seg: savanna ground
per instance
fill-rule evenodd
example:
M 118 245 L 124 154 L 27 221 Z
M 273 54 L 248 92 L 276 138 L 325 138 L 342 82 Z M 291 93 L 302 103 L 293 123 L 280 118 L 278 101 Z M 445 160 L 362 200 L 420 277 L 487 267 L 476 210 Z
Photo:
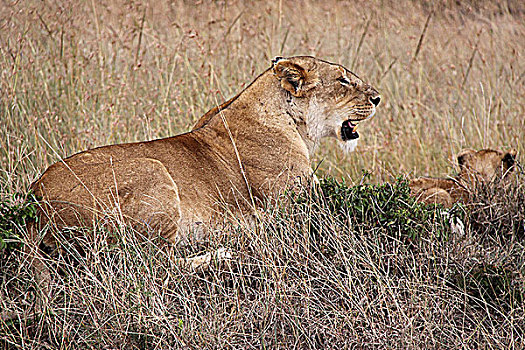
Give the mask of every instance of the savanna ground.
M 186 255 L 224 245 L 236 253 L 236 261 L 214 265 L 207 271 L 188 271 L 175 264 L 155 240 L 134 243 L 130 229 L 115 225 L 115 231 L 98 231 L 95 239 L 61 247 L 67 252 L 49 263 L 54 272 L 53 297 L 38 318 L 0 322 L 0 345 L 7 348 L 517 348 L 525 348 L 524 261 L 525 192 L 520 164 L 509 186 L 484 186 L 469 205 L 456 207 L 446 216 L 440 209 L 414 204 L 399 176 L 429 175 L 442 176 L 454 173 L 453 156 L 463 148 L 515 148 L 522 155 L 525 144 L 525 6 L 519 1 L 440 1 L 428 5 L 418 1 L 335 1 L 257 2 L 229 1 L 174 2 L 84 1 L 5 1 L 0 4 L 0 188 L 2 217 L 0 223 L 0 311 L 31 310 L 35 296 L 28 258 L 21 250 L 26 239 L 24 220 L 32 216 L 32 208 L 22 203 L 28 187 L 51 163 L 81 150 L 105 144 L 152 139 L 187 131 L 204 112 L 235 94 L 269 66 L 272 57 L 307 54 L 343 64 L 377 88 L 383 97 L 376 117 L 360 126 L 361 142 L 354 154 L 343 155 L 333 140 L 324 141 L 312 163 L 320 177 L 329 175 L 346 181 L 323 180 L 323 196 L 301 195 L 285 208 L 271 203 L 255 227 L 242 224 L 218 231 L 205 246 L 175 253 Z M 452 231 L 450 221 L 457 217 L 464 221 L 464 231 Z M 107 236 L 121 238 L 110 245 Z

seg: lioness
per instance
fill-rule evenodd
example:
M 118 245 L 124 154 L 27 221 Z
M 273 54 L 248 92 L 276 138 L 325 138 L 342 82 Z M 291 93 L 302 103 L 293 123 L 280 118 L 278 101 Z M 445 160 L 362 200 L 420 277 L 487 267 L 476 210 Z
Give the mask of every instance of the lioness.
M 436 178 L 422 177 L 411 180 L 409 185 L 414 196 L 426 203 L 438 203 L 450 208 L 455 202 L 461 201 L 464 202 L 468 200 L 469 194 L 476 190 L 476 186 L 483 182 L 497 181 L 505 178 L 508 174 L 514 170 L 516 151 L 512 150 L 506 152 L 499 150 L 485 149 L 478 151 L 468 149 L 460 152 L 457 157 L 460 170 L 459 174 L 452 178 Z
M 152 141 L 121 144 L 100 147 L 75 154 L 50 166 L 31 187 L 35 194 L 42 198 L 39 225 L 51 222 L 59 228 L 86 225 L 113 214 L 144 232 L 156 231 L 173 243 L 184 241 L 201 232 L 200 227 L 215 223 L 214 213 L 225 205 L 232 211 L 240 214 L 250 212 L 256 202 L 298 181 L 308 181 L 311 176 L 310 156 L 322 137 L 335 137 L 350 151 L 359 136 L 355 129 L 358 123 L 373 116 L 381 99 L 377 91 L 343 66 L 307 56 L 273 59 L 272 66 L 235 97 L 206 113 L 190 132 L 176 136 Z M 33 237 L 47 246 L 54 246 L 53 234 L 46 233 L 43 237 Z

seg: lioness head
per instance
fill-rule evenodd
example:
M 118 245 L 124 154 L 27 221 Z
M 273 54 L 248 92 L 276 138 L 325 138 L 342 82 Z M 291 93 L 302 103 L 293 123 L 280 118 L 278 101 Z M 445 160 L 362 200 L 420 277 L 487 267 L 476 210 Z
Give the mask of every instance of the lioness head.
M 366 83 L 353 73 L 341 65 L 331 63 L 307 56 L 298 56 L 289 58 L 276 57 L 273 61 L 273 72 L 276 78 L 280 81 L 281 87 L 289 93 L 288 103 L 293 106 L 294 116 L 298 121 L 306 124 L 307 141 L 315 147 L 321 137 L 334 137 L 341 141 L 344 151 L 352 151 L 359 136 L 356 130 L 358 123 L 373 116 L 380 101 L 380 95 L 374 88 Z
M 460 177 L 488 181 L 498 180 L 504 177 L 508 174 L 513 171 L 515 163 L 516 154 L 516 150 L 513 149 L 507 152 L 499 150 L 485 149 L 478 151 L 467 149 L 460 152 L 457 157 L 458 162 L 460 169 Z

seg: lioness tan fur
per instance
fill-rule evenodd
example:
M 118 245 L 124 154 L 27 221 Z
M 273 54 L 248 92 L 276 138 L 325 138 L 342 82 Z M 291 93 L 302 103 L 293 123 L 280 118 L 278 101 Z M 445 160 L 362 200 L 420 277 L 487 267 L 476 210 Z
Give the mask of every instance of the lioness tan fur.
M 411 180 L 409 185 L 414 196 L 426 203 L 437 203 L 449 207 L 459 201 L 464 202 L 468 201 L 469 195 L 475 191 L 477 186 L 483 182 L 498 181 L 504 178 L 514 170 L 516 151 L 512 150 L 506 152 L 499 150 L 485 149 L 478 151 L 468 149 L 460 152 L 457 157 L 460 171 L 457 176 L 450 178 L 436 178 L 422 177 Z
M 380 97 L 376 90 L 344 67 L 309 56 L 275 58 L 272 66 L 235 97 L 205 114 L 190 132 L 172 137 L 150 141 L 105 146 L 78 153 L 53 164 L 31 187 L 35 194 L 42 198 L 39 225 L 51 223 L 58 228 L 77 226 L 90 226 L 94 222 L 103 223 L 106 217 L 116 217 L 144 232 L 156 232 L 174 243 L 184 242 L 203 232 L 202 228 L 217 221 L 216 213 L 226 206 L 234 213 L 249 213 L 257 202 L 297 182 L 308 182 L 311 176 L 310 156 L 322 137 L 334 137 L 344 144 L 354 144 L 358 136 L 354 127 L 361 121 L 373 116 Z M 51 233 L 33 239 L 52 247 L 56 241 Z M 33 232 L 40 232 L 36 226 Z

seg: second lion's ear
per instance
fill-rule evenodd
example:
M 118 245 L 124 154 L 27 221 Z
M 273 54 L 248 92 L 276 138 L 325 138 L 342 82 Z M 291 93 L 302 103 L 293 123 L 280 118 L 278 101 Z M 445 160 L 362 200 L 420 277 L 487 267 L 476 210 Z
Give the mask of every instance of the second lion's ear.
M 506 169 L 510 169 L 515 165 L 516 159 L 516 155 L 517 153 L 515 149 L 512 149 L 506 153 L 502 159 L 502 161 Z
M 290 92 L 293 96 L 298 97 L 302 97 L 304 92 L 304 87 L 306 82 L 307 76 L 306 70 L 299 65 L 290 61 L 290 60 L 277 57 L 272 61 L 273 65 L 273 71 L 275 75 L 281 83 L 282 88 Z
M 466 161 L 468 157 L 477 151 L 470 149 L 464 149 L 457 155 L 457 159 L 460 169 L 464 169 L 466 165 Z

